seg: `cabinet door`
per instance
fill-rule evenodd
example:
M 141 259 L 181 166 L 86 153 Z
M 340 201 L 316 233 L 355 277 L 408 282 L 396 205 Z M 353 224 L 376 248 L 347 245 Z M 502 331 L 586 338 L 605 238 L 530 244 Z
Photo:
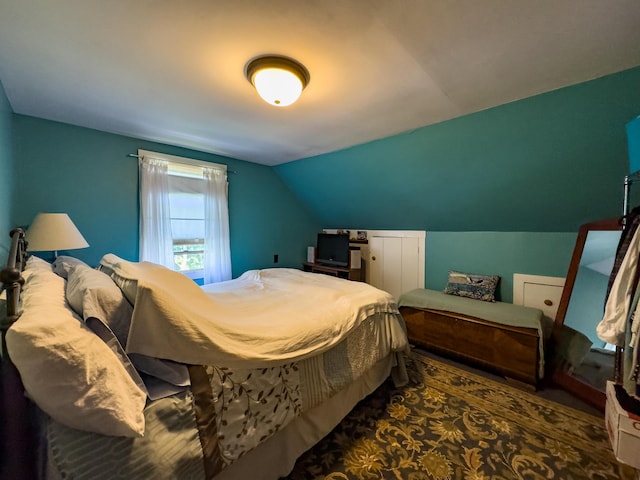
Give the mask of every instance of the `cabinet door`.
M 416 237 L 400 237 L 372 236 L 369 240 L 369 283 L 392 294 L 396 300 L 405 292 L 418 288 L 424 288 L 424 280 L 420 266 L 420 249 L 421 239 Z
M 559 277 L 553 277 L 519 274 L 514 274 L 514 296 L 513 303 L 519 305 L 527 306 L 540 309 L 548 319 L 554 320 L 563 290 L 565 278 Z

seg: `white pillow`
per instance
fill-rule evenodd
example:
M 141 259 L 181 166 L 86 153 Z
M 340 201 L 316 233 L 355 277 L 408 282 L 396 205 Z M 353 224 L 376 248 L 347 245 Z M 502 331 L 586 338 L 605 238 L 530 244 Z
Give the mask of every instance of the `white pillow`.
M 42 259 L 38 257 L 30 255 L 25 263 L 25 267 L 21 275 L 25 281 L 33 272 L 42 270 L 49 271 L 53 271 L 53 265 Z
M 21 376 L 26 392 L 44 412 L 61 423 L 73 428 L 109 435 L 134 437 L 143 435 L 145 426 L 143 411 L 147 395 L 133 381 L 117 357 L 103 341 L 86 327 L 65 302 L 65 280 L 38 262 L 29 260 L 22 298 L 23 314 L 7 333 L 8 352 Z
M 25 265 L 24 272 L 46 269 L 44 270 L 52 270 L 53 268 L 52 264 L 41 258 L 34 255 L 29 255 L 29 256 Z
M 126 355 L 124 348 L 127 344 L 133 309 L 116 283 L 105 273 L 85 265 L 76 265 L 69 270 L 66 288 L 66 298 L 73 310 L 84 319 L 86 325 L 111 347 L 122 361 L 124 366 L 133 375 L 136 369 L 177 387 L 185 387 L 191 384 L 188 369 L 185 365 L 168 360 L 152 358 L 139 354 Z M 163 388 L 163 394 L 172 394 L 185 389 L 183 388 Z M 158 393 L 149 391 L 150 398 L 155 399 Z M 136 372 L 134 380 L 142 382 Z
M 74 267 L 78 265 L 83 265 L 89 267 L 86 263 L 74 257 L 66 256 L 58 256 L 52 264 L 54 272 L 63 278 L 68 279 L 69 271 Z
M 109 275 L 122 291 L 129 302 L 134 306 L 137 293 L 137 280 L 140 273 L 140 269 L 148 268 L 152 269 L 165 267 L 148 262 L 130 262 L 110 253 L 104 255 L 100 261 L 98 269 Z

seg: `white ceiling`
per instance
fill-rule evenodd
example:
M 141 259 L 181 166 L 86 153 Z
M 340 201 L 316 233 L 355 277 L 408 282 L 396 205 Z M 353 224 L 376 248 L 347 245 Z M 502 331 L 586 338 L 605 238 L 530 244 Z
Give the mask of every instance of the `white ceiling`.
M 219 154 L 268 165 L 273 165 L 348 147 L 640 65 L 640 0 L 129 0 L 0 0 L 0 78 L 14 112 Z M 312 79 L 299 101 L 291 107 L 275 108 L 262 102 L 243 75 L 245 64 L 253 57 L 270 52 L 295 58 L 307 67 Z

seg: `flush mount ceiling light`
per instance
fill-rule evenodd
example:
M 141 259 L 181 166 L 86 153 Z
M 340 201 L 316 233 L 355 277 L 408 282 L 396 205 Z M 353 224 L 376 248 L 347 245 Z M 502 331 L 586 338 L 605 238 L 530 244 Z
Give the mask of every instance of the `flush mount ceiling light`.
M 247 79 L 256 89 L 259 95 L 268 103 L 275 106 L 282 107 L 290 105 L 298 99 L 302 91 L 306 87 L 310 80 L 309 72 L 302 64 L 288 57 L 273 55 L 268 55 L 252 59 L 245 67 L 245 74 Z

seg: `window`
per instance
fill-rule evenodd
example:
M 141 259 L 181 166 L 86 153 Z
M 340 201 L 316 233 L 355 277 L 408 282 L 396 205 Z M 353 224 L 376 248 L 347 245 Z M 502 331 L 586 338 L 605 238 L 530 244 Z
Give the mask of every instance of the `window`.
M 205 226 L 205 182 L 201 168 L 190 169 L 178 164 L 169 163 L 168 167 L 169 181 L 169 198 L 174 268 L 195 279 L 204 278 Z
M 202 279 L 206 284 L 231 278 L 227 201 L 226 166 L 139 150 L 140 180 L 140 259 L 155 262 L 177 270 L 194 279 Z

